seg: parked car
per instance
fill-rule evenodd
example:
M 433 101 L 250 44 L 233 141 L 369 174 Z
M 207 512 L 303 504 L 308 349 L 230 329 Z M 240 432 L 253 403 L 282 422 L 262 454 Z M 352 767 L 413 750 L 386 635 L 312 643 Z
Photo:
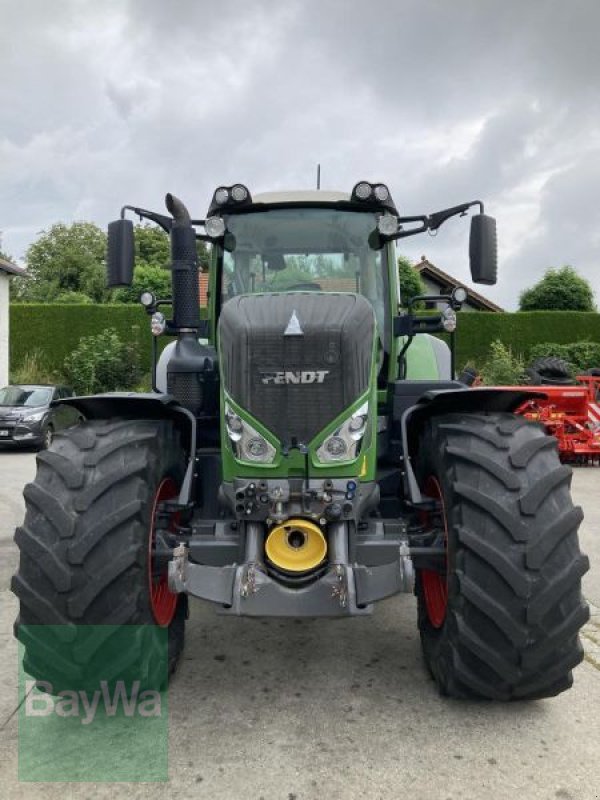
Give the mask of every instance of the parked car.
M 75 394 L 69 387 L 57 385 L 11 385 L 0 389 L 0 444 L 35 446 L 46 448 L 51 444 L 55 432 L 79 423 L 84 419 L 75 409 L 62 405 L 51 407 L 51 403 L 55 400 L 71 397 Z

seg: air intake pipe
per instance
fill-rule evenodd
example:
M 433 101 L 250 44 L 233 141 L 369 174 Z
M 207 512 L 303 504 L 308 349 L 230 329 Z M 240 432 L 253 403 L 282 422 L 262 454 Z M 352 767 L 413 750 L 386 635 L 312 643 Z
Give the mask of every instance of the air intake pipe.
M 166 206 L 174 221 L 171 227 L 172 285 L 173 307 L 173 325 L 178 334 L 178 340 L 167 367 L 167 391 L 199 418 L 212 417 L 218 413 L 218 373 L 216 353 L 212 347 L 200 344 L 198 340 L 200 325 L 199 292 L 199 274 L 195 231 L 191 223 L 190 215 L 184 204 L 172 194 L 166 194 Z
M 176 197 L 168 192 L 165 199 L 166 206 L 174 221 L 170 232 L 171 246 L 172 273 L 173 317 L 174 327 L 180 330 L 186 329 L 197 334 L 200 327 L 199 288 L 199 281 L 198 262 L 195 231 L 191 224 L 190 214 L 184 204 Z

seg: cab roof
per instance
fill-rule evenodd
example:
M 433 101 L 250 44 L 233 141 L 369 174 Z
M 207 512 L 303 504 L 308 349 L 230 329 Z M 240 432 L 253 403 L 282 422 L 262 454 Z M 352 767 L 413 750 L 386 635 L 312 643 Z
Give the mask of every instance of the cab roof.
M 351 198 L 350 193 L 346 192 L 314 190 L 294 190 L 290 191 L 265 192 L 252 195 L 252 200 L 253 204 L 272 204 L 295 203 L 330 203 L 349 202 Z

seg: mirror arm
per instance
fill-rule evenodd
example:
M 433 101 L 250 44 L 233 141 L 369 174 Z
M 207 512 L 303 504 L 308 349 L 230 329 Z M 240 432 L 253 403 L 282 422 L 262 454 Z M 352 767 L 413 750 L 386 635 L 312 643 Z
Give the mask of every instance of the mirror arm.
M 390 236 L 379 234 L 383 242 L 391 239 L 395 240 L 408 237 L 426 231 L 428 228 L 428 217 L 424 216 L 409 216 L 405 217 L 398 217 L 398 221 L 400 228 L 397 233 Z M 402 230 L 401 227 L 403 223 L 414 223 L 417 222 L 423 223 L 419 226 L 408 230 Z
M 159 225 L 165 232 L 170 233 L 173 222 L 173 218 L 161 214 L 137 207 L 127 205 L 122 207 L 121 212 L 121 218 L 124 219 L 126 210 L 131 211 L 141 219 L 147 219 Z M 214 243 L 214 239 L 204 234 L 196 233 L 196 239 L 209 243 Z M 190 225 L 203 225 L 205 220 L 190 220 Z
M 421 226 L 407 230 L 398 229 L 398 232 L 390 236 L 380 235 L 382 241 L 386 241 L 391 239 L 396 240 L 427 231 L 437 231 L 442 224 L 450 218 L 457 215 L 464 215 L 468 209 L 474 206 L 479 206 L 480 214 L 484 214 L 484 207 L 483 202 L 479 200 L 475 200 L 453 207 L 436 212 L 427 216 L 414 216 L 398 217 L 398 222 L 400 226 L 405 223 L 413 223 L 420 222 Z
M 427 219 L 427 226 L 430 231 L 435 231 L 446 221 L 450 218 L 457 215 L 464 215 L 469 208 L 479 205 L 480 209 L 480 213 L 483 213 L 484 207 L 482 201 L 475 200 L 431 214 Z
M 173 218 L 161 214 L 144 209 L 127 205 L 122 207 L 121 212 L 121 218 L 124 219 L 126 210 L 130 210 L 140 218 L 140 221 L 143 218 L 154 222 L 160 226 L 165 232 L 170 233 L 173 222 Z

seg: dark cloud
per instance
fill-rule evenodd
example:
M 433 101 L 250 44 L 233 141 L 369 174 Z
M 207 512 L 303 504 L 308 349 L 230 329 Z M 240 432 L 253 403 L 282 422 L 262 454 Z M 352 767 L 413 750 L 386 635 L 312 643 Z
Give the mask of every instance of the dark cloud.
M 199 215 L 204 213 L 212 189 L 220 182 L 243 180 L 254 190 L 313 186 L 317 161 L 323 164 L 323 186 L 348 189 L 361 177 L 386 180 L 405 213 L 420 213 L 480 196 L 499 221 L 502 260 L 500 284 L 486 293 L 501 304 L 514 305 L 519 291 L 550 266 L 571 263 L 593 281 L 600 301 L 597 192 L 600 148 L 600 49 L 596 45 L 600 8 L 596 2 L 511 2 L 386 0 L 370 5 L 358 0 L 296 0 L 234 3 L 92 0 L 30 0 L 21 4 L 0 0 L 0 101 L 3 113 L 0 129 L 0 223 L 6 249 L 21 257 L 38 230 L 57 220 L 92 219 L 104 225 L 124 201 L 159 207 L 166 190 L 181 194 Z M 453 220 L 434 238 L 407 240 L 401 248 L 415 258 L 424 253 L 441 267 L 467 279 L 467 225 Z

